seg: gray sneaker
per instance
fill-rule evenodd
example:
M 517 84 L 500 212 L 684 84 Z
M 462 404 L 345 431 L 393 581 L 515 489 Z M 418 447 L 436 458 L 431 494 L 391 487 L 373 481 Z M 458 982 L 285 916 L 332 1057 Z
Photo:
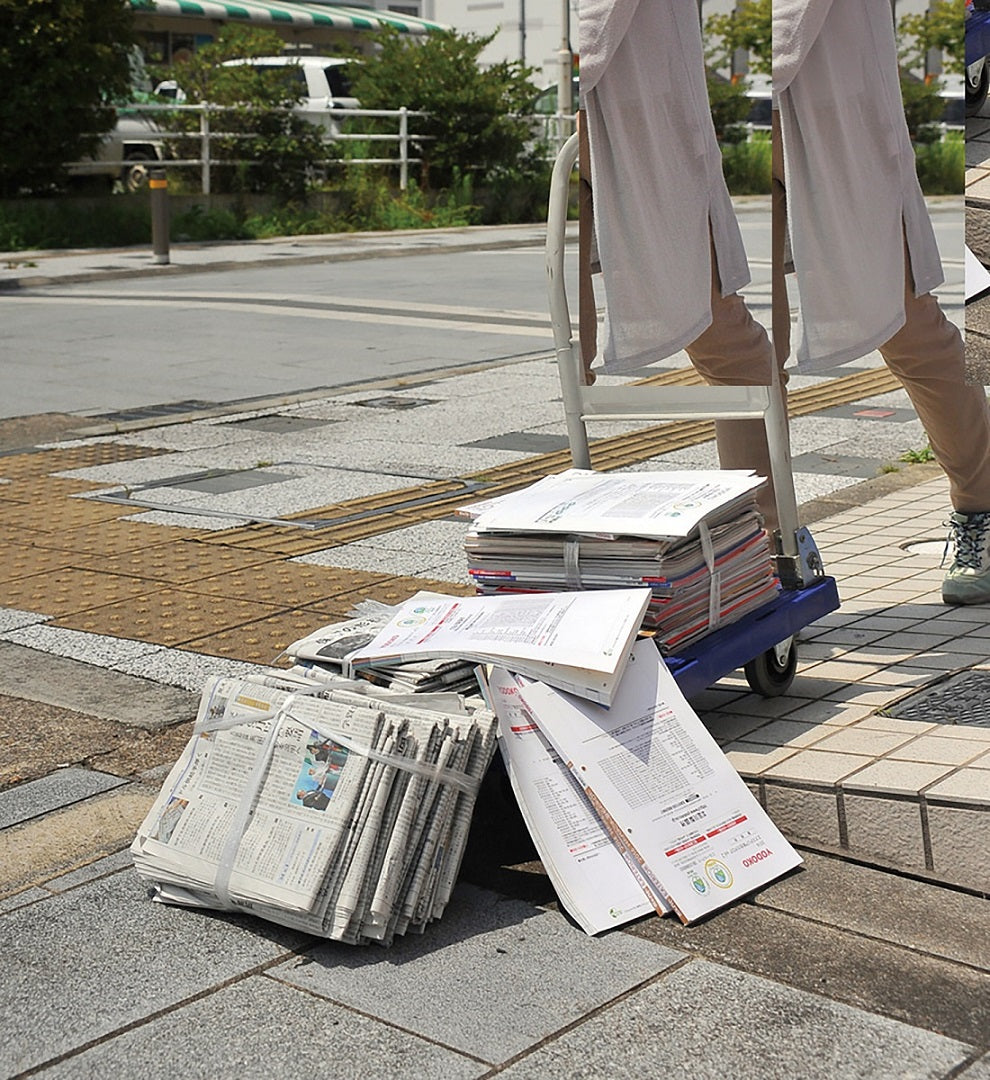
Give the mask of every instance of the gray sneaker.
M 954 511 L 948 523 L 950 530 L 946 545 L 946 551 L 951 543 L 954 548 L 954 559 L 945 576 L 942 586 L 942 601 L 951 604 L 969 604 L 990 603 L 990 512 L 959 513 Z

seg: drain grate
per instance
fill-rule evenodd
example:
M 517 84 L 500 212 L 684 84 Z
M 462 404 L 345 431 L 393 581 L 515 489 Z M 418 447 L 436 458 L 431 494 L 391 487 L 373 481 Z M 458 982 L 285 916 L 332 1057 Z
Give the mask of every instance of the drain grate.
M 990 671 L 968 671 L 956 674 L 941 682 L 910 695 L 883 710 L 886 715 L 899 719 L 982 727 L 990 727 Z
M 126 422 L 170 415 L 202 411 L 216 408 L 217 403 L 191 399 L 182 401 L 145 406 L 132 409 L 125 409 L 108 413 L 92 414 L 91 419 L 100 419 L 113 422 Z

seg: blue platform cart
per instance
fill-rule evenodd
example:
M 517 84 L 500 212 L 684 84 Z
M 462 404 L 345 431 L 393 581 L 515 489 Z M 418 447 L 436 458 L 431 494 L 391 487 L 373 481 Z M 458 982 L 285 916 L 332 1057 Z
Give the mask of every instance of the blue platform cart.
M 765 422 L 780 526 L 774 538 L 776 568 L 782 587 L 777 599 L 733 623 L 713 631 L 666 661 L 682 692 L 689 699 L 731 672 L 743 667 L 750 688 L 766 697 L 784 693 L 792 683 L 797 661 L 796 635 L 800 629 L 840 606 L 835 581 L 824 573 L 822 561 L 810 532 L 799 524 L 790 458 L 786 411 L 780 394 L 772 387 L 654 387 L 639 385 L 583 385 L 579 351 L 573 344 L 564 273 L 564 253 L 570 181 L 578 153 L 578 136 L 574 135 L 563 145 L 555 162 L 551 181 L 546 248 L 549 305 L 571 457 L 575 468 L 591 469 L 587 424 L 592 421 L 761 419 Z

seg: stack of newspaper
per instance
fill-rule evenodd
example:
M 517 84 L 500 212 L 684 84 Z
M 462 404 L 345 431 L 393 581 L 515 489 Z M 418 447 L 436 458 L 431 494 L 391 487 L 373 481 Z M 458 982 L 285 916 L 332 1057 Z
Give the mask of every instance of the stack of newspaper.
M 661 915 L 673 910 L 684 923 L 695 921 L 797 866 L 802 861 L 759 804 L 681 694 L 670 671 L 650 641 L 638 641 L 616 697 L 608 709 L 497 667 L 488 670 L 485 688 L 499 719 L 499 743 L 518 804 L 563 907 L 591 935 L 655 911 Z
M 477 691 L 474 664 L 459 658 L 432 658 L 407 662 L 386 668 L 367 666 L 355 671 L 351 664 L 351 657 L 358 649 L 369 644 L 387 624 L 395 609 L 388 605 L 367 601 L 357 605 L 358 614 L 352 619 L 327 625 L 288 646 L 284 653 L 293 661 L 292 672 L 310 679 L 334 679 L 344 675 L 365 679 L 374 685 L 400 693 L 424 693 Z M 435 598 L 438 594 L 421 592 L 411 599 Z
M 137 834 L 131 850 L 138 873 L 156 884 L 156 900 L 192 906 L 243 911 L 316 935 L 351 943 L 390 943 L 395 935 L 419 930 L 442 914 L 459 870 L 477 791 L 495 749 L 495 717 L 483 708 L 456 713 L 366 694 L 367 685 L 341 680 L 316 682 L 273 673 L 251 678 L 212 678 L 204 689 L 195 731 Z
M 466 508 L 474 523 L 465 540 L 469 573 L 482 595 L 563 590 L 588 590 L 648 586 L 652 594 L 643 625 L 654 632 L 661 651 L 672 655 L 715 628 L 732 622 L 776 598 L 779 586 L 772 564 L 769 542 L 756 503 L 756 490 L 764 481 L 750 473 L 733 471 L 605 474 L 574 469 L 545 478 L 524 490 Z

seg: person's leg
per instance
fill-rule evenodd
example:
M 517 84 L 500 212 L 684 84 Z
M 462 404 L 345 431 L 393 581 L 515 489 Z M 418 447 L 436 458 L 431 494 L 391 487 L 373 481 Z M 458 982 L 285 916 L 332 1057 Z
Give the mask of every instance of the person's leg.
M 900 379 L 926 431 L 933 453 L 949 479 L 950 499 L 955 511 L 950 519 L 957 554 L 943 584 L 943 597 L 948 603 L 990 603 L 990 412 L 984 387 L 966 382 L 965 349 L 959 330 L 948 321 L 932 294 L 915 298 L 908 260 L 905 293 L 906 322 L 902 329 L 879 349 L 890 370 Z
M 773 351 L 765 328 L 754 320 L 743 299 L 738 294 L 722 297 L 714 248 L 712 252 L 712 289 L 711 296 L 712 324 L 686 350 L 695 368 L 710 386 L 769 385 L 773 379 Z M 767 484 L 760 494 L 760 506 L 766 520 L 767 530 L 772 533 L 778 525 L 765 423 L 761 420 L 716 420 L 716 439 L 720 464 L 724 468 L 747 468 L 767 477 Z

